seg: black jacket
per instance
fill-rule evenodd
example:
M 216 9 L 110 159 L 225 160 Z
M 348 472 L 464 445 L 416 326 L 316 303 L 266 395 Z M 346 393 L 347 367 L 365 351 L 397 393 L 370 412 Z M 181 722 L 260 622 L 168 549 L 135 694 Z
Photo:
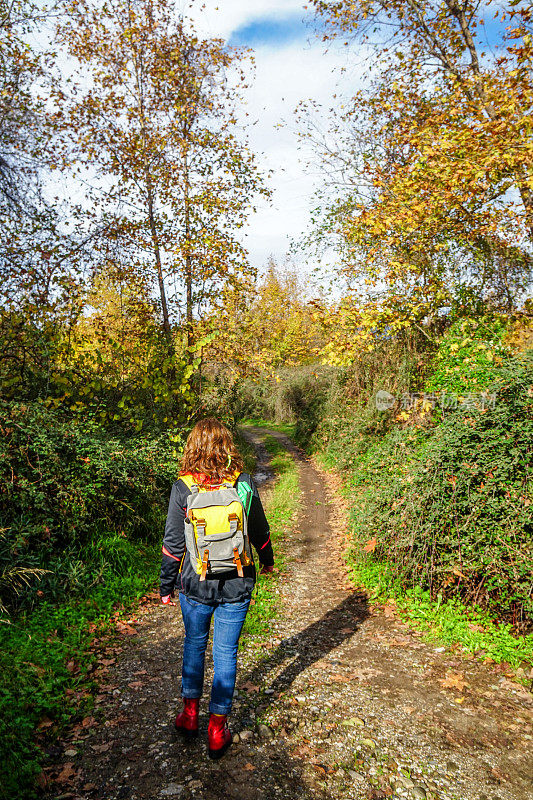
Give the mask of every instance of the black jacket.
M 187 502 L 187 498 L 191 492 L 184 482 L 180 478 L 172 487 L 165 529 L 161 570 L 161 596 L 167 596 L 176 588 L 190 598 L 206 604 L 221 602 L 242 602 L 250 597 L 256 580 L 256 570 L 254 564 L 244 568 L 244 577 L 239 577 L 236 569 L 210 576 L 201 582 L 185 550 L 184 522 Z M 257 551 L 261 565 L 272 566 L 274 559 L 270 538 L 269 527 L 257 489 L 250 475 L 242 472 L 237 479 L 235 486 L 244 480 L 251 489 L 252 496 L 247 518 L 249 540 Z

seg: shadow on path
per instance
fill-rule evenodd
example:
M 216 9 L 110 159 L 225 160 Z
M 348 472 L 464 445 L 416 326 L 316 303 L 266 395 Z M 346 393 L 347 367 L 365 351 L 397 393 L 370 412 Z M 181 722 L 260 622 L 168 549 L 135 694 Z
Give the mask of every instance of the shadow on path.
M 249 681 L 253 684 L 260 684 L 268 680 L 268 675 L 290 658 L 289 662 L 268 686 L 275 694 L 285 691 L 303 671 L 321 659 L 351 637 L 369 615 L 368 605 L 365 595 L 360 593 L 352 593 L 336 606 L 328 611 L 318 620 L 310 624 L 303 630 L 285 639 L 258 665 L 245 676 L 244 681 Z

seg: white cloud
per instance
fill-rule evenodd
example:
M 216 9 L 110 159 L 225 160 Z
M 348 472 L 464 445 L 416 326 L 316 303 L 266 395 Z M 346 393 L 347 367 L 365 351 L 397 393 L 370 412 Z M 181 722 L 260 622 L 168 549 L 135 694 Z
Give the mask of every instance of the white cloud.
M 229 38 L 234 31 L 253 20 L 262 17 L 284 17 L 289 14 L 301 11 L 302 17 L 307 13 L 304 8 L 305 3 L 300 0 L 208 0 L 204 3 L 195 2 L 191 3 L 180 0 L 178 5 L 185 15 L 193 20 L 199 33 L 205 36 Z

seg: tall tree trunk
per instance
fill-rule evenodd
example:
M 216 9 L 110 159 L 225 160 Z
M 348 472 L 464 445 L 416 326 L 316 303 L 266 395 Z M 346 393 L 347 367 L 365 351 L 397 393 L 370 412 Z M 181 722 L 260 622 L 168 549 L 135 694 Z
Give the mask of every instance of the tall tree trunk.
M 185 253 L 185 275 L 186 297 L 186 325 L 187 347 L 191 348 L 193 344 L 193 264 L 191 250 L 190 202 L 189 189 L 189 175 L 187 155 L 185 153 L 184 166 L 184 179 L 185 183 L 184 194 L 184 231 Z M 193 360 L 193 354 L 188 348 L 187 352 L 187 363 L 191 364 Z
M 162 269 L 159 240 L 154 212 L 153 193 L 151 180 L 148 173 L 146 177 L 147 184 L 148 206 L 148 215 L 157 272 L 161 303 L 163 322 L 163 329 L 168 340 L 170 342 L 172 338 L 164 280 Z
M 141 121 L 141 127 L 145 168 L 144 169 L 148 210 L 148 217 L 155 259 L 160 295 L 163 320 L 163 329 L 171 350 L 172 348 L 172 338 L 162 266 L 159 239 L 155 218 L 154 207 L 154 193 L 149 164 L 150 160 L 146 139 L 146 124 L 144 104 L 144 63 L 142 47 L 138 52 L 134 47 L 135 57 L 135 70 L 138 98 L 138 108 Z M 130 21 L 134 18 L 130 7 Z

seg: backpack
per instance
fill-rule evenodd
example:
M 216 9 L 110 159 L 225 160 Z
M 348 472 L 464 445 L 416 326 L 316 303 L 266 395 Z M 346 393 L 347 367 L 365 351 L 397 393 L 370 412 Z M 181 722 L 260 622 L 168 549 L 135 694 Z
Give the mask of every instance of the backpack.
M 235 488 L 238 475 L 214 487 L 199 485 L 194 482 L 193 475 L 180 476 L 191 492 L 187 500 L 185 523 L 185 540 L 191 563 L 200 581 L 205 581 L 206 575 L 230 571 L 236 569 L 239 576 L 243 577 L 243 567 L 253 563 L 247 531 L 247 512 L 251 503 L 252 491 L 251 487 L 243 481 Z

